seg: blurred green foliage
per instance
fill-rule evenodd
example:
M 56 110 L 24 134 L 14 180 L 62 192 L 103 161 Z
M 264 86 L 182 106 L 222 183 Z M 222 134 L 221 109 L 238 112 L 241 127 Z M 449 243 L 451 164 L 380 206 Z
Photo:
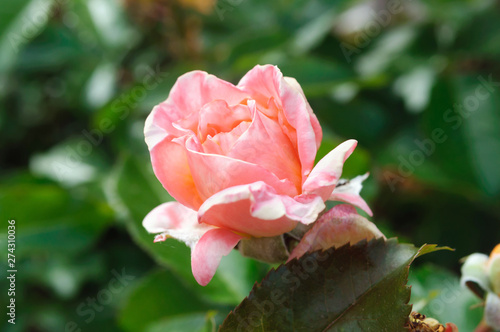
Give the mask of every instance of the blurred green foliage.
M 157 245 L 141 226 L 142 219 L 154 206 L 171 199 L 153 175 L 142 131 L 145 118 L 154 105 L 165 99 L 176 78 L 188 70 L 202 69 L 234 83 L 254 65 L 272 63 L 300 82 L 325 132 L 318 159 L 346 138 L 357 138 L 359 146 L 344 168 L 346 178 L 370 171 L 371 175 L 362 193 L 374 211 L 373 221 L 387 234 L 416 244 L 435 243 L 456 248 L 455 253 L 441 252 L 423 258 L 441 267 L 417 269 L 413 281 L 418 289 L 413 299 L 421 304 L 433 289 L 455 287 L 460 258 L 473 252 L 489 252 L 500 239 L 500 7 L 495 0 L 390 1 L 308 0 L 277 1 L 249 0 L 217 0 L 211 8 L 201 1 L 131 0 L 5 0 L 0 11 L 0 112 L 0 247 L 6 248 L 7 220 L 16 219 L 17 313 L 16 326 L 0 321 L 1 331 L 211 331 L 268 271 L 269 266 L 243 258 L 236 252 L 224 259 L 212 283 L 204 288 L 197 285 L 190 272 L 189 249 L 173 240 Z M 451 301 L 441 318 L 458 322 L 469 300 L 457 295 L 460 300 Z M 117 273 L 130 277 L 114 288 Z M 2 293 L 9 287 L 5 277 L 0 282 Z M 2 254 L 2 270 L 6 271 L 6 249 Z

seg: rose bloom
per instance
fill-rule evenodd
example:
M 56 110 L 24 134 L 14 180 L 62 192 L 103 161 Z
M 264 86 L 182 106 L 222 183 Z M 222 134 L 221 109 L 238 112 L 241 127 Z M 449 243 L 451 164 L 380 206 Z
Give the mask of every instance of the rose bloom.
M 339 145 L 313 167 L 316 154 L 322 138 L 322 130 L 297 80 L 284 76 L 276 66 L 255 66 L 235 85 L 201 71 L 192 71 L 178 78 L 167 99 L 155 107 L 146 120 L 144 132 L 155 174 L 164 187 L 177 202 L 169 202 L 156 207 L 144 218 L 143 225 L 149 233 L 159 233 L 154 241 L 163 241 L 170 236 L 184 242 L 191 248 L 191 260 L 193 275 L 199 284 L 206 285 L 214 275 L 222 256 L 227 255 L 244 238 L 277 236 L 293 230 L 298 223 L 312 224 L 324 209 L 326 200 L 342 201 L 361 208 L 371 215 L 371 211 L 359 194 L 363 178 L 359 177 L 347 185 L 336 187 L 341 175 L 343 164 L 356 147 L 357 141 L 349 140 Z

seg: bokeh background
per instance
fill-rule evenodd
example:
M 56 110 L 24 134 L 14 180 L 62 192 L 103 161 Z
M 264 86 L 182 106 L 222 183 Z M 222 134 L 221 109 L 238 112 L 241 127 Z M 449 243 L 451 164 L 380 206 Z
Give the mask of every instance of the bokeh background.
M 373 220 L 386 234 L 417 245 L 435 243 L 456 248 L 455 252 L 439 252 L 418 259 L 409 276 L 416 308 L 444 320 L 457 322 L 462 331 L 471 331 L 482 315 L 480 307 L 468 310 L 476 300 L 458 285 L 460 259 L 473 252 L 489 253 L 500 237 L 500 4 L 492 0 L 392 0 L 388 1 L 316 0 L 87 0 L 3 0 L 0 15 L 0 236 L 2 277 L 7 269 L 7 220 L 16 219 L 16 325 L 7 324 L 5 312 L 0 323 L 1 331 L 211 331 L 266 273 L 270 266 L 243 258 L 236 251 L 223 261 L 213 281 L 205 288 L 198 286 L 190 273 L 188 248 L 174 240 L 155 245 L 140 224 L 149 210 L 170 198 L 153 175 L 142 131 L 145 119 L 154 105 L 164 100 L 177 77 L 192 69 L 204 70 L 235 83 L 256 64 L 277 64 L 285 75 L 297 78 L 321 123 L 325 136 L 318 158 L 349 137 L 360 142 L 344 169 L 345 177 L 371 172 L 362 193 L 374 211 Z M 4 277 L 0 280 L 1 304 L 4 312 L 8 285 Z

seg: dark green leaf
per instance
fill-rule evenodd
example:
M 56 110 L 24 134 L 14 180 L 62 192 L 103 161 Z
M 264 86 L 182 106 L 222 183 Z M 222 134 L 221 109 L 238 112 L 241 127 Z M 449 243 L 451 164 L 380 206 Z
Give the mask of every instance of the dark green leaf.
M 352 246 L 348 245 L 335 249 L 307 254 L 271 271 L 261 283 L 255 286 L 250 294 L 225 320 L 220 331 L 331 331 L 404 331 L 403 327 L 412 307 L 407 304 L 410 297 L 410 289 L 406 286 L 409 267 L 413 260 L 420 255 L 436 250 L 435 246 L 424 246 L 420 249 L 408 244 L 398 244 L 396 239 L 385 240 L 379 239 L 368 242 L 364 241 Z

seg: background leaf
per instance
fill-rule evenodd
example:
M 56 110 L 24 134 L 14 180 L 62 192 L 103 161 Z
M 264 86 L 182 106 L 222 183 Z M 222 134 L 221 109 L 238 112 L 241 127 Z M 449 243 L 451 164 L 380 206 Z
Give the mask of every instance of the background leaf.
M 413 310 L 421 313 L 436 319 L 442 323 L 451 322 L 458 326 L 459 331 L 473 331 L 478 325 L 481 320 L 483 314 L 483 310 L 479 305 L 479 300 L 468 289 L 461 287 L 459 279 L 452 273 L 440 267 L 431 265 L 426 265 L 410 271 L 409 283 L 412 287 L 411 303 L 413 303 Z
M 167 271 L 158 271 L 152 273 L 144 279 L 128 297 L 120 315 L 120 322 L 126 331 L 158 331 L 159 328 L 170 330 L 170 329 L 184 325 L 184 328 L 188 328 L 186 321 L 190 324 L 194 331 L 202 329 L 206 323 L 204 317 L 207 316 L 207 311 L 214 307 L 209 303 L 203 300 L 196 291 L 188 288 L 174 275 Z M 200 325 L 200 316 L 203 318 Z

